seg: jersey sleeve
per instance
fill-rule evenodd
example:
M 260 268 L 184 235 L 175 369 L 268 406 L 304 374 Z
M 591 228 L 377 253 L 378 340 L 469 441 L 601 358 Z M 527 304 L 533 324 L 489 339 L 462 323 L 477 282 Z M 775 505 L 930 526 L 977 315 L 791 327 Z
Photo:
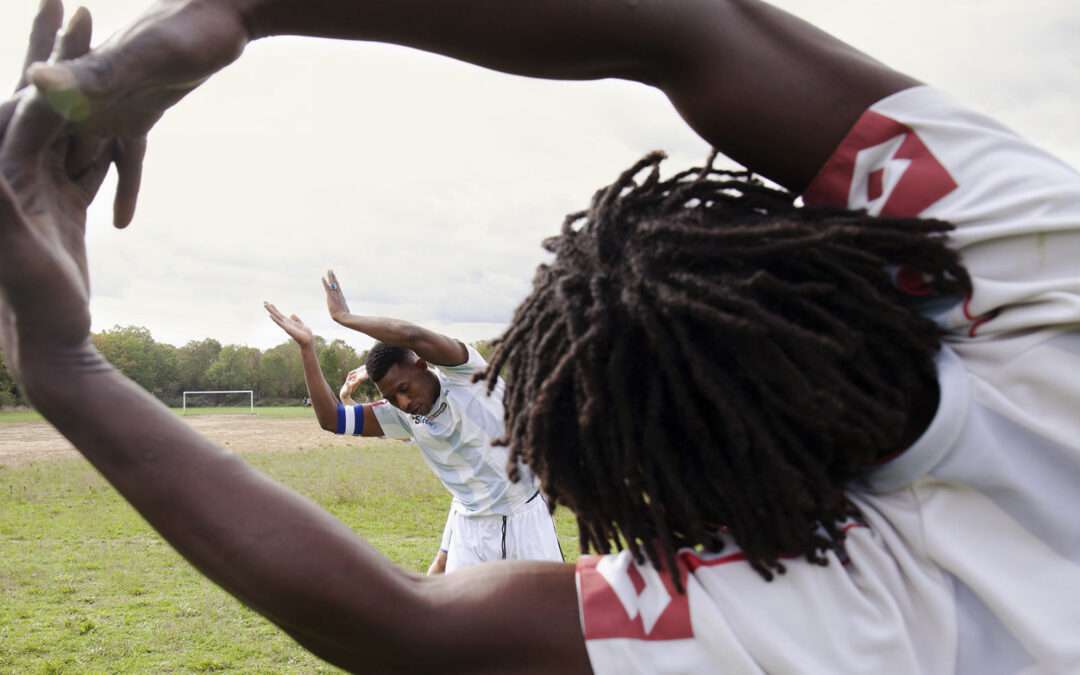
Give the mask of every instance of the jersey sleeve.
M 972 295 L 933 314 L 956 339 L 985 337 L 1029 329 L 1074 326 L 1080 316 L 1080 173 L 987 117 L 956 104 L 941 92 L 926 86 L 901 91 L 873 105 L 856 123 L 803 195 L 806 204 L 864 209 L 873 216 L 933 218 L 950 222 L 957 228 L 949 236 L 973 279 Z
M 435 366 L 451 381 L 460 384 L 472 384 L 472 378 L 476 373 L 483 372 L 487 367 L 487 362 L 474 347 L 470 345 L 466 345 L 468 357 L 465 363 L 455 366 L 447 366 L 439 365 Z
M 398 410 L 385 400 L 381 400 L 370 405 L 372 411 L 379 423 L 385 437 L 402 440 L 412 438 L 412 434 L 409 427 L 402 417 Z
M 603 556 L 582 556 L 577 563 L 577 587 L 582 628 L 592 669 L 596 675 L 644 675 L 650 673 L 682 673 L 689 675 L 723 672 L 707 644 L 728 642 L 730 634 L 714 625 L 702 634 L 696 633 L 692 622 L 689 595 L 677 593 L 669 577 L 648 565 L 638 565 L 627 550 L 621 553 Z M 736 644 L 728 643 L 726 652 L 735 655 L 742 651 Z M 750 669 L 735 672 L 755 672 Z

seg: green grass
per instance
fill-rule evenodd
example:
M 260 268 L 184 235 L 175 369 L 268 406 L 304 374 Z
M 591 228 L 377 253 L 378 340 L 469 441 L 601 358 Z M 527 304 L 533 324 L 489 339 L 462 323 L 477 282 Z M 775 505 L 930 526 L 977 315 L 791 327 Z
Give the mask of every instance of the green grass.
M 66 460 L 0 469 L 0 654 L 0 673 L 332 673 L 340 672 L 309 654 L 270 624 L 203 578 L 154 533 L 84 460 Z M 425 569 L 438 545 L 449 502 L 448 495 L 415 452 L 389 441 L 371 441 L 361 448 L 341 448 L 245 456 L 249 463 L 315 500 L 400 565 L 419 572 Z M 576 530 L 570 514 L 560 513 L 558 527 L 565 552 L 576 551 Z
M 37 412 L 32 409 L 0 409 L 0 424 L 9 423 L 32 422 L 40 422 L 44 421 L 42 416 Z
M 275 419 L 290 418 L 314 418 L 313 408 L 300 406 L 271 406 L 263 407 L 255 406 L 255 416 Z M 180 408 L 171 408 L 176 414 L 192 416 L 199 415 L 223 415 L 248 414 L 249 408 L 242 406 L 225 406 L 221 407 L 189 407 L 186 412 Z M 38 412 L 28 409 L 0 409 L 0 425 L 7 423 L 38 422 L 44 422 L 43 418 Z

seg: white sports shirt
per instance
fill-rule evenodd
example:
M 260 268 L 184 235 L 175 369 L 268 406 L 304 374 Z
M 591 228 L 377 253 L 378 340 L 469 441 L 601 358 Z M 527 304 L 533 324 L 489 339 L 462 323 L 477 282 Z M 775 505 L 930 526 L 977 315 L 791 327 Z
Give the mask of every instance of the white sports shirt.
M 491 441 L 503 435 L 504 424 L 503 403 L 504 383 L 500 377 L 490 396 L 486 392 L 487 382 L 472 383 L 472 375 L 486 369 L 487 363 L 473 347 L 467 346 L 469 360 L 459 366 L 436 366 L 433 372 L 440 382 L 440 392 L 429 415 L 412 416 L 383 400 L 371 405 L 385 436 L 399 439 L 414 439 L 425 460 L 454 498 L 452 509 L 467 516 L 492 515 L 508 515 L 537 492 L 536 480 L 526 466 L 521 467 L 521 479 L 515 484 L 507 476 L 508 448 L 493 446 Z
M 593 669 L 599 675 L 646 673 L 779 673 L 1080 674 L 1080 174 L 989 119 L 960 107 L 936 90 L 921 86 L 886 98 L 864 113 L 803 196 L 808 204 L 846 205 L 876 214 L 940 218 L 958 226 L 951 236 L 974 280 L 973 296 L 938 314 L 951 335 L 938 360 L 942 402 L 927 431 L 910 449 L 849 489 L 866 518 L 866 526 L 850 526 L 845 561 L 833 555 L 825 568 L 787 560 L 788 573 L 767 584 L 745 563 L 736 547 L 711 557 L 683 551 L 677 561 L 689 593 L 678 596 L 667 577 L 622 555 L 582 558 L 577 565 L 582 625 Z

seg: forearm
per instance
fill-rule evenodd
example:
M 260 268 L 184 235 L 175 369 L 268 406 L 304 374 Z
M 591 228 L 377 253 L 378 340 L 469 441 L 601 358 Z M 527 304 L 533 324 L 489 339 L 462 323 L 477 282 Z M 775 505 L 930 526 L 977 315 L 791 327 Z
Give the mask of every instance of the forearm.
M 407 321 L 391 318 L 359 315 L 347 313 L 332 316 L 336 322 L 345 327 L 365 334 L 376 340 L 387 344 L 414 350 L 422 343 L 424 336 L 428 331 L 421 327 Z
M 566 79 L 589 79 L 616 77 L 646 80 L 678 38 L 669 30 L 656 30 L 681 13 L 683 4 L 708 4 L 694 0 L 678 3 L 662 0 L 589 0 L 575 3 L 561 0 L 531 0 L 512 2 L 485 0 L 398 0 L 392 3 L 376 0 L 216 0 L 237 8 L 253 38 L 285 34 L 387 42 L 432 51 L 497 70 L 530 76 Z
M 315 349 L 313 345 L 300 347 L 305 377 L 305 381 L 313 407 L 320 425 L 323 429 L 334 431 L 337 427 L 337 412 L 338 400 L 335 396 L 321 369 Z
M 415 602 L 415 578 L 400 571 L 315 504 L 260 475 L 235 456 L 220 449 L 196 433 L 145 392 L 114 370 L 90 349 L 45 363 L 24 358 L 24 388 L 41 413 L 64 434 L 166 540 L 207 576 L 293 634 L 357 650 L 370 649 L 373 660 L 400 638 L 383 627 L 408 625 Z
M 230 3 L 252 35 L 301 34 L 395 43 L 438 53 L 503 72 L 554 79 L 622 78 L 657 86 L 668 96 L 677 111 L 702 138 L 732 159 L 796 192 L 804 188 L 868 105 L 918 82 L 887 67 L 784 11 L 757 0 L 396 0 L 205 0 Z

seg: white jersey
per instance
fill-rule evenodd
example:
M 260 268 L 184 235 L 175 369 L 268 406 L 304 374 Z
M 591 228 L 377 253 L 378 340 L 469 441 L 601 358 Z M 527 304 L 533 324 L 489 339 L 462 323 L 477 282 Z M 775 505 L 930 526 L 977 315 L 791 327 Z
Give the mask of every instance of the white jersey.
M 736 547 L 713 557 L 682 551 L 677 562 L 689 593 L 679 596 L 666 576 L 623 555 L 582 558 L 577 567 L 583 631 L 596 675 L 644 673 L 953 673 L 985 675 L 1080 672 L 1080 174 L 986 118 L 960 107 L 932 88 L 917 87 L 883 99 L 862 116 L 803 196 L 807 203 L 864 208 L 874 214 L 939 218 L 958 226 L 951 238 L 973 278 L 974 294 L 961 302 L 931 310 L 950 332 L 938 362 L 941 402 L 931 425 L 913 446 L 848 490 L 865 517 L 865 525 L 850 525 L 845 560 L 833 555 L 824 569 L 799 560 L 785 561 L 788 573 L 767 584 L 744 562 Z
M 509 448 L 492 445 L 492 441 L 502 436 L 504 427 L 503 399 L 504 383 L 500 378 L 489 397 L 486 382 L 472 382 L 473 375 L 486 369 L 487 365 L 482 356 L 472 347 L 468 346 L 468 360 L 459 366 L 437 366 L 433 371 L 440 383 L 440 392 L 430 413 L 426 415 L 410 415 L 384 400 L 371 405 L 385 436 L 399 439 L 414 439 L 425 460 L 454 498 L 453 510 L 463 515 L 510 515 L 516 507 L 531 498 L 539 490 L 528 467 L 521 466 L 519 482 L 509 481 L 507 470 Z

